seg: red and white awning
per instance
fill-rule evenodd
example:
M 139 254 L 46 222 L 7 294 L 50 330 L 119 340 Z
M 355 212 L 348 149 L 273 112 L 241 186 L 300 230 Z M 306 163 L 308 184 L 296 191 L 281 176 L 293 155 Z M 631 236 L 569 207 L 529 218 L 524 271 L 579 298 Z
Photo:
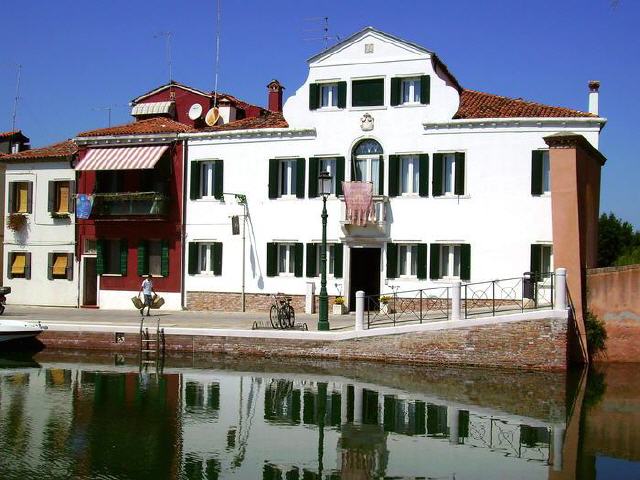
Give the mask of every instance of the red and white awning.
M 152 169 L 156 164 L 165 151 L 169 148 L 167 144 L 157 146 L 144 146 L 117 148 L 93 148 L 80 160 L 76 166 L 76 170 L 125 170 Z

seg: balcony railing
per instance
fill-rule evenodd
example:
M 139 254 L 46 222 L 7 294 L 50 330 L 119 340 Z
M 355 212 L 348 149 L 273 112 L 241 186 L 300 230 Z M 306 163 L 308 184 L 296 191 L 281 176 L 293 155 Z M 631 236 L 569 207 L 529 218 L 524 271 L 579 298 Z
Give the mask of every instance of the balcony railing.
M 373 195 L 373 209 L 370 215 L 366 218 L 360 218 L 348 215 L 346 204 L 343 197 L 341 216 L 341 222 L 344 232 L 349 235 L 356 236 L 365 236 L 385 234 L 388 226 L 388 214 L 389 202 L 388 197 L 380 195 Z
M 101 217 L 110 216 L 167 216 L 170 198 L 162 194 L 155 192 L 128 192 L 126 193 L 109 193 L 95 194 L 94 202 L 92 210 L 92 216 L 97 216 Z

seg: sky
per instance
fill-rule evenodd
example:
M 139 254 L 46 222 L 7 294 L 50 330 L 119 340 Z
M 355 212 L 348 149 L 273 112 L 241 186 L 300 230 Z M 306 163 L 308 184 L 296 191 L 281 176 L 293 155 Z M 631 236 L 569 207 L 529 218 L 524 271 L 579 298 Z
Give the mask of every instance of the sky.
M 465 88 L 587 111 L 589 79 L 601 80 L 600 114 L 609 120 L 601 134 L 600 149 L 608 160 L 602 172 L 601 212 L 613 212 L 640 230 L 640 149 L 634 144 L 640 132 L 632 114 L 640 111 L 640 34 L 640 0 L 456 0 L 357 1 L 353 0 L 220 0 L 220 50 L 217 88 L 259 105 L 267 105 L 266 84 L 275 77 L 286 87 L 285 97 L 300 87 L 307 75 L 306 59 L 324 49 L 323 33 L 324 17 L 328 17 L 330 45 L 369 25 L 435 51 Z M 67 139 L 79 132 L 107 126 L 109 106 L 113 124 L 130 122 L 129 100 L 169 80 L 165 32 L 171 32 L 172 79 L 206 91 L 214 90 L 217 19 L 217 0 L 39 0 L 5 1 L 0 39 L 0 131 L 11 130 L 19 63 L 21 68 L 16 124 L 36 147 Z

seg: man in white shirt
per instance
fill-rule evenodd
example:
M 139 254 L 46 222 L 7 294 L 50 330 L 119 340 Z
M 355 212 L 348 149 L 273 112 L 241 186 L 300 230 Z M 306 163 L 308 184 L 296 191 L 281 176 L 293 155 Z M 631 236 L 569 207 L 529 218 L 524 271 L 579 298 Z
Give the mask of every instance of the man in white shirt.
M 151 275 L 148 275 L 142 283 L 138 298 L 142 292 L 144 296 L 144 301 L 143 306 L 140 310 L 141 315 L 144 315 L 144 308 L 147 307 L 147 316 L 150 316 L 150 309 L 153 302 L 153 297 L 156 293 L 153 288 L 152 277 Z

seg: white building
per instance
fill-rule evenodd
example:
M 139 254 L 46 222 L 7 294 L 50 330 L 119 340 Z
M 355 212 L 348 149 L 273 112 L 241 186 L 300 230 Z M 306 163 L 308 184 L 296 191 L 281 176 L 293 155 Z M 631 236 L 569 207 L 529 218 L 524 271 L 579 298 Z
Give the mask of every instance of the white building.
M 542 137 L 568 131 L 582 135 L 596 148 L 605 120 L 597 115 L 597 92 L 590 113 L 492 95 L 462 88 L 436 54 L 422 47 L 369 27 L 310 59 L 308 80 L 284 104 L 283 115 L 274 112 L 260 119 L 246 119 L 188 134 L 188 172 L 190 195 L 186 200 L 185 287 L 187 308 L 238 309 L 243 282 L 241 235 L 232 235 L 231 216 L 243 214 L 243 208 L 229 193 L 246 195 L 248 208 L 245 293 L 248 309 L 263 309 L 269 294 L 282 291 L 302 299 L 310 281 L 319 292 L 319 253 L 322 201 L 318 194 L 317 173 L 326 169 L 333 175 L 333 193 L 328 199 L 328 295 L 344 295 L 353 310 L 355 290 L 373 294 L 439 286 L 458 278 L 469 282 L 518 276 L 528 270 L 549 271 L 553 268 L 553 240 L 548 147 Z M 352 224 L 346 217 L 341 180 L 373 181 L 376 216 L 365 227 Z
M 311 59 L 308 81 L 285 103 L 284 114 L 289 128 L 244 129 L 252 123 L 233 123 L 191 136 L 189 152 L 190 178 L 194 178 L 195 164 L 213 186 L 217 165 L 224 165 L 224 191 L 248 195 L 251 247 L 247 286 L 248 293 L 285 292 L 300 295 L 305 294 L 305 281 L 318 281 L 315 248 L 321 237 L 316 178 L 318 170 L 329 169 L 336 181 L 361 179 L 374 181 L 378 216 L 377 222 L 364 228 L 346 224 L 342 199 L 332 196 L 328 202 L 329 271 L 335 278 L 329 282 L 330 294 L 347 294 L 351 299 L 358 288 L 373 293 L 389 290 L 390 283 L 404 290 L 428 287 L 457 277 L 467 281 L 516 276 L 530 269 L 533 250 L 542 252 L 544 272 L 552 268 L 552 241 L 548 157 L 543 136 L 562 131 L 582 133 L 596 148 L 603 118 L 558 107 L 549 107 L 462 89 L 432 52 L 369 28 Z M 232 237 L 228 217 L 243 212 L 210 196 L 203 178 L 190 184 L 202 189 L 203 197 L 187 202 L 187 241 L 198 244 L 198 274 L 193 268 L 196 247 L 191 246 L 191 269 L 185 283 L 187 292 L 237 293 L 242 282 L 238 268 L 223 269 L 242 257 L 239 237 Z M 207 253 L 216 242 L 222 244 L 222 275 L 214 275 Z M 191 295 L 195 304 L 200 303 L 200 295 Z
M 74 208 L 75 174 L 70 162 L 78 147 L 72 142 L 66 141 L 50 146 L 16 153 L 2 158 L 2 162 L 6 165 L 5 184 L 4 264 L 3 283 L 13 289 L 6 301 L 15 304 L 62 306 L 78 306 L 77 262 L 75 256 L 75 221 Z

